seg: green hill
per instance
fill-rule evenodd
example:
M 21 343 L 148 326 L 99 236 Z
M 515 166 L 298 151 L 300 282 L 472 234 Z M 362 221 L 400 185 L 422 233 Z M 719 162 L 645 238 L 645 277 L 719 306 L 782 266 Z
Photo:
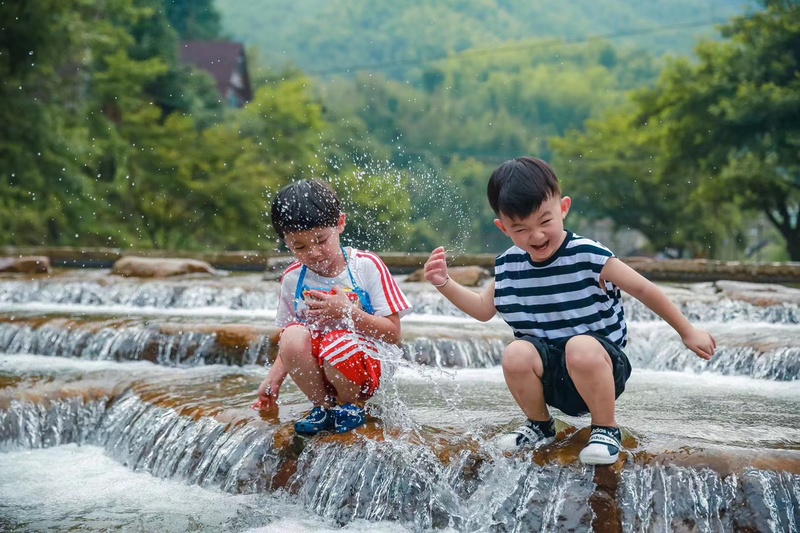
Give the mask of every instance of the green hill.
M 673 0 L 654 2 L 629 2 L 621 0 L 576 0 L 558 3 L 539 0 L 516 2 L 505 0 L 444 0 L 433 2 L 420 0 L 390 1 L 332 0 L 258 1 L 216 0 L 217 9 L 221 12 L 224 30 L 233 37 L 259 49 L 267 63 L 279 67 L 291 62 L 310 73 L 341 74 L 358 67 L 386 69 L 390 77 L 402 74 L 405 68 L 430 59 L 470 49 L 499 47 L 505 44 L 533 39 L 560 39 L 582 41 L 589 37 L 604 36 L 613 40 L 616 46 L 643 48 L 654 54 L 689 54 L 699 38 L 714 38 L 714 24 L 754 6 L 752 2 L 741 0 Z

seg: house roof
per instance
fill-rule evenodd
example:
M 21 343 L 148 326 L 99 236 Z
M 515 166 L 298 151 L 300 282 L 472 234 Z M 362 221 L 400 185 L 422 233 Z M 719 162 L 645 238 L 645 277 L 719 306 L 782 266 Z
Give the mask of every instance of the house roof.
M 244 59 L 244 48 L 241 43 L 222 41 L 186 41 L 181 44 L 180 55 L 182 61 L 209 72 L 216 82 L 220 95 L 225 96 L 231 85 L 232 74 L 238 71 L 240 58 Z M 245 101 L 249 101 L 252 97 L 250 82 L 245 64 L 242 69 L 242 73 L 244 88 L 233 88 L 238 91 Z

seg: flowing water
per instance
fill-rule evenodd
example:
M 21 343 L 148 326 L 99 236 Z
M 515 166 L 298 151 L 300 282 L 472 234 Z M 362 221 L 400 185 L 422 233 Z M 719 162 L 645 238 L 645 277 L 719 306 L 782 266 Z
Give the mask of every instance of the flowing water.
M 401 282 L 416 310 L 403 320 L 402 357 L 395 361 L 396 371 L 372 403 L 368 426 L 350 435 L 296 438 L 291 425 L 310 405 L 288 378 L 278 412 L 258 413 L 250 409 L 270 356 L 274 356 L 277 331 L 272 325 L 278 285 L 251 273 L 218 278 L 190 277 L 166 281 L 122 279 L 97 271 L 65 271 L 49 277 L 0 277 L 0 530 L 21 531 L 590 531 L 800 531 L 800 289 L 724 282 L 664 287 L 690 319 L 716 335 L 719 353 L 706 363 L 684 348 L 676 334 L 636 301 L 625 301 L 631 339 L 627 351 L 635 370 L 616 408 L 627 451 L 615 467 L 584 467 L 576 458 L 587 437 L 588 417 L 569 417 L 554 411 L 560 438 L 538 451 L 503 456 L 492 444 L 493 437 L 516 426 L 523 417 L 504 385 L 499 362 L 511 331 L 499 320 L 478 324 L 455 309 L 427 285 Z

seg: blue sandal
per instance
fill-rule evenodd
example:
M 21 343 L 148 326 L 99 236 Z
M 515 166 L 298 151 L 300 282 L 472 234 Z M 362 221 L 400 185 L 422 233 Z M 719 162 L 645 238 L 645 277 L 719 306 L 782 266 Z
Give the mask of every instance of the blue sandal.
M 345 404 L 334 408 L 335 428 L 335 433 L 345 433 L 366 424 L 366 414 L 364 409 L 353 404 Z
M 315 435 L 323 431 L 330 431 L 334 429 L 335 425 L 335 417 L 333 412 L 320 406 L 316 406 L 312 410 L 305 418 L 298 420 L 295 424 L 295 433 L 303 435 Z

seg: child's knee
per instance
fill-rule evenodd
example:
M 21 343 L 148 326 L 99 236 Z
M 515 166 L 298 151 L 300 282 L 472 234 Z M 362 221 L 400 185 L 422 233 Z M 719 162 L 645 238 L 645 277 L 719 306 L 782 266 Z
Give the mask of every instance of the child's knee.
M 534 346 L 530 342 L 523 340 L 515 340 L 508 345 L 503 352 L 502 361 L 502 367 L 505 373 L 519 373 L 530 372 L 532 369 L 537 376 L 541 377 L 543 372 L 543 364 L 539 353 Z
M 580 335 L 570 339 L 565 346 L 565 358 L 567 367 L 570 372 L 574 371 L 595 370 L 604 366 L 610 368 L 611 363 L 609 355 L 601 344 L 595 338 L 585 335 Z
M 292 325 L 284 329 L 281 334 L 278 345 L 282 357 L 286 357 L 293 358 L 299 355 L 306 354 L 311 355 L 312 348 L 311 341 L 311 335 L 307 327 L 300 325 Z

